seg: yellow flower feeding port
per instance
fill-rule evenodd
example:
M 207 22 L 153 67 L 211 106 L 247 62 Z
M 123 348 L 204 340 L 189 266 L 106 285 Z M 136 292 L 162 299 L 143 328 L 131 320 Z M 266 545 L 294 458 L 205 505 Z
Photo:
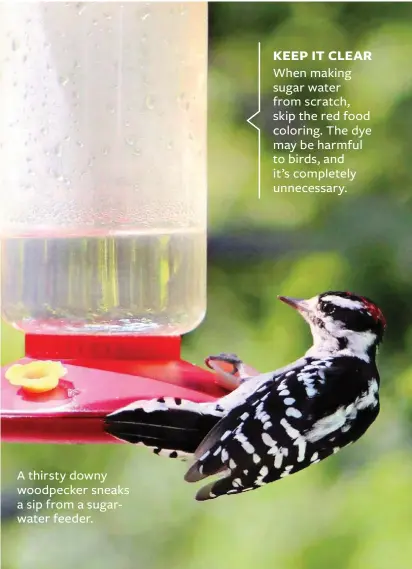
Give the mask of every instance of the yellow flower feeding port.
M 21 388 L 30 393 L 43 393 L 51 390 L 58 386 L 59 380 L 65 376 L 67 371 L 60 362 L 48 361 L 42 361 L 33 361 L 27 364 L 15 364 L 9 367 L 5 373 L 5 377 L 11 385 L 23 387 Z

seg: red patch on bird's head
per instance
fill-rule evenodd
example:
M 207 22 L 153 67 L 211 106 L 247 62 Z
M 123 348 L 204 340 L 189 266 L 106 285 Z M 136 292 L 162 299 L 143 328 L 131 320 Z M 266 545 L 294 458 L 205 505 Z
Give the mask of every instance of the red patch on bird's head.
M 386 328 L 386 320 L 380 308 L 370 300 L 364 297 L 358 297 L 364 305 L 365 309 L 371 316 L 376 322 L 381 322 L 384 328 Z M 347 291 L 347 294 L 351 296 L 357 296 L 353 294 Z
M 378 306 L 377 306 L 372 302 L 365 298 L 361 297 L 366 310 L 370 313 L 376 322 L 380 321 L 385 329 L 386 326 L 386 320 L 382 312 Z
M 383 327 L 386 328 L 386 319 L 381 309 L 373 302 L 367 298 L 363 296 L 358 297 L 364 305 L 366 311 L 371 315 L 375 322 L 381 322 Z M 356 297 L 358 295 L 351 293 L 353 292 L 345 291 L 348 296 Z

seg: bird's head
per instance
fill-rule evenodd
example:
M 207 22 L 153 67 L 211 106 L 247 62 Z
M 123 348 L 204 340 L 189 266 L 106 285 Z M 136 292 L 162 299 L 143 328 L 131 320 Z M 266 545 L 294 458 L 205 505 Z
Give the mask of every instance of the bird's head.
M 314 341 L 314 349 L 335 352 L 346 350 L 366 359 L 375 354 L 376 348 L 383 338 L 386 322 L 382 312 L 376 304 L 368 298 L 345 292 L 328 291 L 307 300 L 281 296 L 279 299 L 297 310 L 310 325 Z

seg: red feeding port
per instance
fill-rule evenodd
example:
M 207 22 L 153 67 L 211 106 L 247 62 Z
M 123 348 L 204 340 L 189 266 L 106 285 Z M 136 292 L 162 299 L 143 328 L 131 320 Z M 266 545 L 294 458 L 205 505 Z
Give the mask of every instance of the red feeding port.
M 180 359 L 180 336 L 165 337 L 28 335 L 25 339 L 25 349 L 26 357 L 15 363 L 23 364 L 38 360 L 53 360 L 62 362 L 67 372 L 54 389 L 43 393 L 31 393 L 19 386 L 13 385 L 4 377 L 10 366 L 2 368 L 1 382 L 2 398 L 1 420 L 3 441 L 50 443 L 114 443 L 119 441 L 104 431 L 104 419 L 107 414 L 136 400 L 172 396 L 202 402 L 211 401 L 226 394 L 216 383 L 214 374 Z

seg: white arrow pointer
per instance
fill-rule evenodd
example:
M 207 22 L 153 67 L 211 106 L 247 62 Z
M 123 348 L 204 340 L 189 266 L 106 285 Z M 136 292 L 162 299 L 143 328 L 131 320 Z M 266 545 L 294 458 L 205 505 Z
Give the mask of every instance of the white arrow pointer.
M 258 200 L 261 196 L 261 132 L 259 127 L 255 125 L 252 121 L 256 116 L 260 114 L 261 110 L 261 44 L 262 43 L 258 42 L 258 110 L 251 116 L 247 120 L 248 123 L 258 131 Z

